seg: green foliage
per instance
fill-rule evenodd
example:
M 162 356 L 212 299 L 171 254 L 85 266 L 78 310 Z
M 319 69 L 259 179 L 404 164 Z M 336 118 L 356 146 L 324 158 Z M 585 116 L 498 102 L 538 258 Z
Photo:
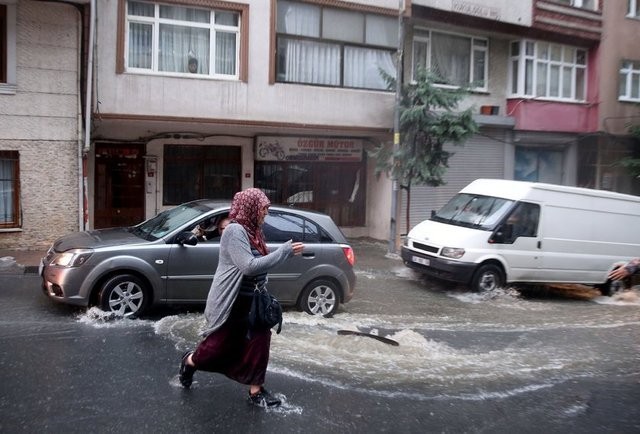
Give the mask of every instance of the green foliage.
M 623 158 L 616 163 L 621 166 L 626 168 L 631 175 L 636 178 L 640 178 L 640 158 L 634 158 L 630 156 Z M 632 136 L 636 139 L 636 153 L 640 145 L 640 124 L 636 125 L 629 125 L 629 131 Z
M 461 144 L 477 131 L 477 126 L 472 117 L 471 108 L 459 113 L 455 112 L 459 102 L 469 93 L 467 88 L 446 88 L 435 86 L 436 77 L 428 71 L 423 69 L 417 72 L 416 82 L 403 85 L 400 100 L 400 145 L 395 152 L 388 146 L 382 145 L 369 152 L 376 160 L 376 174 L 383 173 L 391 174 L 404 187 L 409 188 L 413 184 L 423 184 L 431 186 L 438 186 L 444 184 L 443 178 L 449 165 L 449 158 L 454 154 L 444 149 L 445 143 Z M 381 71 L 390 89 L 396 89 L 395 78 Z

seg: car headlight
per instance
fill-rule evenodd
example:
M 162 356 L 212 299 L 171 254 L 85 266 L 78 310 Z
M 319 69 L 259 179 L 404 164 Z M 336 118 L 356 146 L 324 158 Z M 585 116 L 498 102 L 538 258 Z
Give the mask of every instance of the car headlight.
M 465 251 L 463 248 L 443 247 L 441 254 L 442 256 L 454 259 L 459 259 L 464 255 Z
M 74 249 L 62 253 L 56 254 L 52 259 L 50 263 L 51 265 L 65 267 L 78 267 L 84 264 L 90 257 L 93 253 L 93 250 L 89 249 Z

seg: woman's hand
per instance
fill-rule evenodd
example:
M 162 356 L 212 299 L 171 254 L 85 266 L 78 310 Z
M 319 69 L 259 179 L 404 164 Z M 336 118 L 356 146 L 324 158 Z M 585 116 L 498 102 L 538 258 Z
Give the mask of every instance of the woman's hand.
M 616 270 L 611 271 L 608 277 L 612 280 L 620 280 L 625 278 L 630 275 L 629 271 L 623 266 L 621 266 L 615 269 Z
M 293 254 L 296 255 L 300 255 L 302 252 L 304 248 L 304 244 L 301 242 L 294 242 L 290 245 L 292 246 Z

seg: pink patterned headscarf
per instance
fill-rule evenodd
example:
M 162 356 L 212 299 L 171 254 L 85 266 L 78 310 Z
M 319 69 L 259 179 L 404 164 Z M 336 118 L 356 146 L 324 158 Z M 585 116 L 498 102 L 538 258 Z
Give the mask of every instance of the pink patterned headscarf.
M 231 206 L 229 217 L 244 227 L 248 234 L 251 245 L 255 248 L 264 256 L 268 253 L 265 240 L 264 235 L 258 223 L 259 214 L 262 208 L 270 205 L 270 201 L 261 189 L 255 188 L 249 188 L 235 194 Z

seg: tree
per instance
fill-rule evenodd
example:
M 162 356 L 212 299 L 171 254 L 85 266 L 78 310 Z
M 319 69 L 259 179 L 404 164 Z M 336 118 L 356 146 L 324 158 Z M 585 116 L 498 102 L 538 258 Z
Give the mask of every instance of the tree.
M 632 156 L 627 156 L 618 161 L 619 165 L 626 168 L 631 175 L 635 178 L 640 178 L 640 158 L 635 158 Z M 640 141 L 640 125 L 630 125 L 629 130 L 630 134 L 636 139 L 636 149 L 638 149 L 638 144 Z
M 376 159 L 376 174 L 385 173 L 398 181 L 401 187 L 407 191 L 406 216 L 407 229 L 410 228 L 409 213 L 411 201 L 411 186 L 420 184 L 437 187 L 445 183 L 443 177 L 449 165 L 449 159 L 454 153 L 444 150 L 445 143 L 461 144 L 479 129 L 473 119 L 471 108 L 461 112 L 454 112 L 459 103 L 470 92 L 464 88 L 443 88 L 435 85 L 436 76 L 422 68 L 417 73 L 415 82 L 403 85 L 400 98 L 400 144 L 395 150 L 383 144 L 368 152 Z M 395 89 L 396 85 L 395 78 L 381 71 L 390 89 Z

